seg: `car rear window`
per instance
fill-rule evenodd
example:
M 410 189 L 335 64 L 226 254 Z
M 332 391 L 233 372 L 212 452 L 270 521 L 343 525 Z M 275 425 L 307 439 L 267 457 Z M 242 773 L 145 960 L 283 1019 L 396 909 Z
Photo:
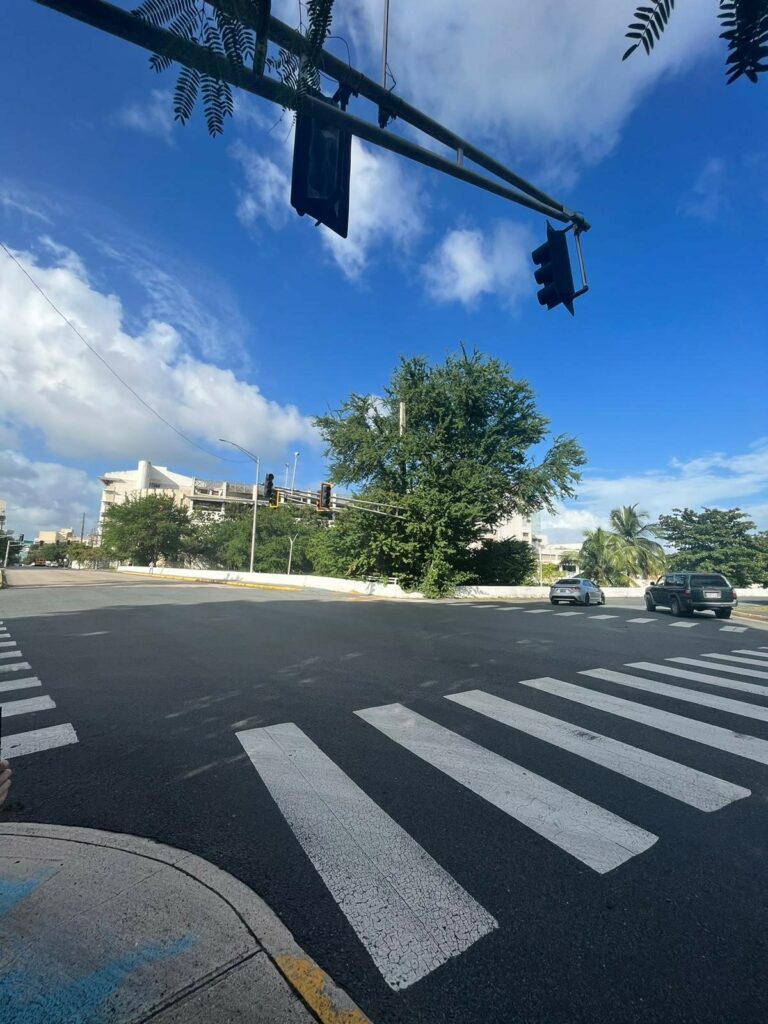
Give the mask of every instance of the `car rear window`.
M 696 574 L 691 576 L 691 585 L 698 587 L 705 586 L 728 587 L 730 586 L 728 582 L 724 576 L 717 574 Z
M 557 581 L 556 586 L 565 585 L 577 585 L 580 583 L 580 579 L 576 578 L 562 579 Z

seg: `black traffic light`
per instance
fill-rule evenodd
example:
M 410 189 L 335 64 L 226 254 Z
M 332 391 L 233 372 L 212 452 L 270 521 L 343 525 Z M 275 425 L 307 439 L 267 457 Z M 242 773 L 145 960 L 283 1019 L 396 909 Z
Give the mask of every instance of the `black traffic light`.
M 268 473 L 265 478 L 264 487 L 264 498 L 271 504 L 276 501 L 276 492 L 274 486 L 274 474 Z
M 331 495 L 332 485 L 326 481 L 320 484 L 318 506 L 319 510 L 330 510 L 331 506 Z
M 547 221 L 547 240 L 532 253 L 532 261 L 539 266 L 534 275 L 535 281 L 543 287 L 537 293 L 539 303 L 551 309 L 560 304 L 564 305 L 573 316 L 573 301 L 575 293 L 566 236 L 567 229 L 557 231 Z
M 324 224 L 342 237 L 347 238 L 348 226 L 351 156 L 351 134 L 337 127 L 321 123 L 306 113 L 299 112 L 296 121 L 291 192 L 291 204 L 300 215 L 308 214 L 319 223 Z

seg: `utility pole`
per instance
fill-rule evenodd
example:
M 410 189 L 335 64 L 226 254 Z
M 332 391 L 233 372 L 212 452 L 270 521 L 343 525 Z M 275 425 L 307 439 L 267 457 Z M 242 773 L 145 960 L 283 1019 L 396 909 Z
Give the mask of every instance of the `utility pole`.
M 400 400 L 399 407 L 399 436 L 403 436 L 405 432 L 406 424 L 406 407 L 404 402 Z
M 11 543 L 11 539 L 8 538 L 6 546 L 5 554 L 3 563 L 3 567 L 7 567 Z
M 291 575 L 291 570 L 293 549 L 295 541 L 299 535 L 298 533 L 293 536 L 289 536 L 289 541 L 290 547 L 289 552 L 289 556 L 287 568 L 287 574 Z
M 284 489 L 287 491 L 288 487 L 289 463 L 286 461 L 285 466 Z
M 383 34 L 382 57 L 382 79 L 381 84 L 383 89 L 387 89 L 387 72 L 388 40 L 389 6 L 389 0 L 384 0 L 384 13 Z
M 225 439 L 219 438 L 220 443 L 226 443 L 235 447 L 256 463 L 256 474 L 255 483 L 253 489 L 253 510 L 250 553 L 250 572 L 254 573 L 254 563 L 257 511 L 258 503 L 259 478 L 260 472 L 260 457 L 255 455 L 235 442 Z
M 293 493 L 295 488 L 295 484 L 297 465 L 298 459 L 300 454 L 297 450 L 294 454 L 293 470 L 291 484 L 291 493 Z
M 85 515 L 83 511 L 81 520 L 80 541 L 82 544 L 84 537 Z

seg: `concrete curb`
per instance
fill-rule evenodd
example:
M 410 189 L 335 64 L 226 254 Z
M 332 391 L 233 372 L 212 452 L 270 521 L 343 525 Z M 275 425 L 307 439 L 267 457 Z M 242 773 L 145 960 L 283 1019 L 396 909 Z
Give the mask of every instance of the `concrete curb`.
M 371 1024 L 369 1020 L 350 998 L 298 945 L 291 934 L 265 902 L 242 882 L 196 855 L 145 838 L 84 828 L 26 823 L 0 824 L 0 836 L 66 841 L 116 850 L 161 863 L 183 873 L 209 890 L 229 906 L 264 951 L 290 987 L 313 1015 L 322 1024 Z

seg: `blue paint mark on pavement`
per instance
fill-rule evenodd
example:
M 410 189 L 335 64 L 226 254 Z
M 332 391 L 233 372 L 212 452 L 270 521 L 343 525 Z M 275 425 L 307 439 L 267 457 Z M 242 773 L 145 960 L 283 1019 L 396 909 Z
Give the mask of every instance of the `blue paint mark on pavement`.
M 35 978 L 30 971 L 14 971 L 0 977 L 0 1019 L 6 1024 L 98 1024 L 102 1021 L 116 1020 L 114 1011 L 103 1005 L 124 978 L 137 968 L 179 955 L 194 944 L 196 940 L 193 936 L 186 936 L 172 943 L 148 943 L 115 959 L 84 977 L 58 985 L 52 985 L 49 979 Z
M 57 867 L 48 867 L 40 871 L 30 879 L 23 881 L 11 881 L 0 877 L 0 916 L 6 913 L 27 896 L 40 884 L 56 873 Z

